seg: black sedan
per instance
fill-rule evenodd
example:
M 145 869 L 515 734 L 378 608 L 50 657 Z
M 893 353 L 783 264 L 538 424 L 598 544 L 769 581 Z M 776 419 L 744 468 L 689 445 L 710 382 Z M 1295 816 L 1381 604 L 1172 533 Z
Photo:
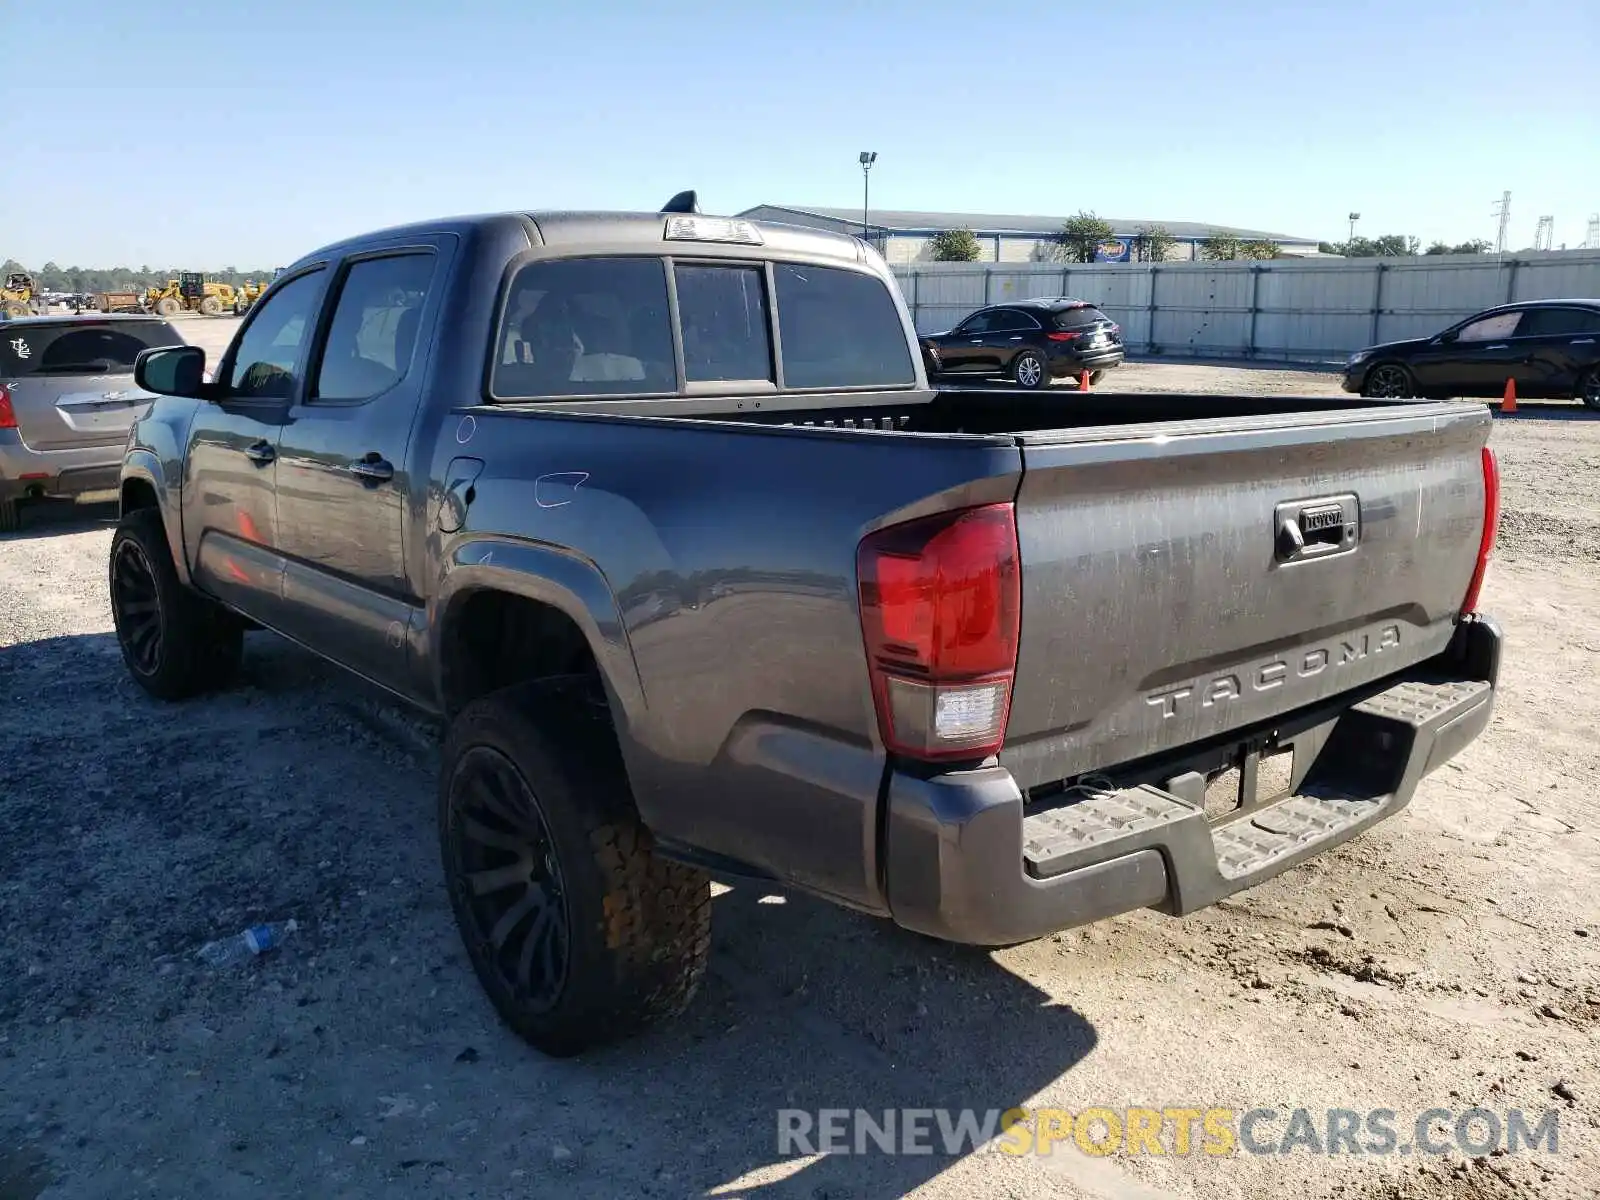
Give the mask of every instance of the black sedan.
M 984 308 L 967 317 L 952 331 L 920 337 L 925 367 L 929 376 L 983 375 L 1004 376 L 1027 390 L 1047 387 L 1052 379 L 1074 376 L 1087 369 L 1094 383 L 1108 369 L 1121 365 L 1125 354 L 1119 326 L 1091 303 L 1082 300 L 1062 298 L 1025 300 Z
M 1576 398 L 1600 412 L 1600 298 L 1514 303 L 1485 310 L 1431 337 L 1374 346 L 1352 355 L 1344 370 L 1343 389 L 1372 397 L 1493 397 L 1503 395 L 1508 380 L 1514 380 L 1519 398 Z

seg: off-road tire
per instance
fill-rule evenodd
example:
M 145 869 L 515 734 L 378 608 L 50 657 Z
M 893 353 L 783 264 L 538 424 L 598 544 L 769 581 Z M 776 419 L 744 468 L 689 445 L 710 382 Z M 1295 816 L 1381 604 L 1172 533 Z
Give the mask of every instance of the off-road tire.
M 20 503 L 15 499 L 0 500 L 0 534 L 12 533 L 20 530 Z
M 178 580 L 159 511 L 141 508 L 123 516 L 113 537 L 109 567 L 111 605 L 119 645 L 131 675 L 151 696 L 170 701 L 186 699 L 226 685 L 237 671 L 242 655 L 243 626 L 233 615 Z M 149 654 L 150 619 L 154 619 L 155 653 Z
M 156 303 L 155 312 L 163 318 L 169 318 L 178 314 L 181 310 L 181 305 L 179 301 L 171 297 L 164 297 Z
M 1017 386 L 1030 390 L 1040 390 L 1050 386 L 1050 374 L 1048 364 L 1039 352 L 1032 350 L 1024 350 L 1018 354 L 1012 363 L 1010 373 L 1011 379 Z
M 451 723 L 442 755 L 438 802 L 441 855 L 452 908 L 474 970 L 500 1016 L 512 1030 L 546 1055 L 563 1058 L 626 1036 L 652 1021 L 677 1015 L 690 1003 L 703 977 L 710 945 L 711 904 L 708 874 L 654 855 L 650 835 L 639 819 L 606 705 L 582 680 L 564 679 L 515 686 L 473 701 Z M 522 916 L 503 933 L 498 951 L 491 941 L 495 926 L 519 900 L 492 901 L 519 885 L 511 882 L 475 897 L 472 880 L 486 878 L 482 854 L 484 817 L 498 814 L 474 800 L 474 780 L 486 769 L 501 771 L 508 765 L 525 791 L 518 804 L 532 804 L 541 839 L 527 842 L 535 871 L 546 876 L 565 925 L 565 964 L 559 983 L 532 994 L 505 965 Z M 525 937 L 534 938 L 545 909 L 541 904 Z M 520 951 L 525 985 L 531 952 Z M 491 831 L 497 839 L 507 837 L 503 822 Z
M 1576 396 L 1586 407 L 1595 412 L 1600 412 L 1600 365 L 1589 370 L 1580 381 Z
M 217 296 L 209 295 L 202 298 L 198 309 L 205 316 L 218 316 L 222 314 L 223 308 L 221 300 Z
M 7 302 L 4 308 L 4 312 L 7 317 L 13 319 L 19 319 L 32 315 L 29 306 L 21 302 Z

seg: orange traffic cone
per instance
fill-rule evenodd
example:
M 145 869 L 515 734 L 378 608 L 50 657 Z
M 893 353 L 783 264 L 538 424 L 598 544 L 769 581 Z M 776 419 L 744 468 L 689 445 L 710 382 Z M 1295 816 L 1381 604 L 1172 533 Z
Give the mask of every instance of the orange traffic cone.
M 1079 386 L 1078 389 L 1081 392 L 1086 392 L 1090 390 L 1090 382 L 1089 373 L 1086 369 L 1080 372 Z
M 1515 413 L 1517 410 L 1516 393 L 1514 377 L 1508 377 L 1500 409 L 1501 413 Z

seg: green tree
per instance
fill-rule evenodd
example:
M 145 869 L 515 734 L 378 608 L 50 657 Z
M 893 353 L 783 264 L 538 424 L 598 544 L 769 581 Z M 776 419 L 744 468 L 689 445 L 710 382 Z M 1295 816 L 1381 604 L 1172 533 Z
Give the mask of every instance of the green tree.
M 1113 227 L 1090 211 L 1080 210 L 1078 214 L 1064 222 L 1062 230 L 1055 238 L 1060 258 L 1070 262 L 1089 263 L 1094 261 L 1100 244 L 1113 237 Z
M 1132 241 L 1132 256 L 1135 261 L 1144 262 L 1162 262 L 1167 260 L 1177 241 L 1163 225 L 1139 226 Z
M 1199 244 L 1201 258 L 1210 261 L 1230 261 L 1242 257 L 1243 243 L 1234 235 L 1213 229 L 1211 234 Z
M 1406 235 L 1391 234 L 1376 238 L 1357 237 L 1334 247 L 1336 252 L 1351 258 L 1382 257 L 1406 257 L 1418 255 L 1420 246 L 1419 239 Z
M 1245 241 L 1241 244 L 1239 257 L 1252 260 L 1272 260 L 1281 256 L 1282 250 L 1278 244 L 1268 239 L 1254 239 Z
M 1465 255 L 1486 253 L 1490 248 L 1491 243 L 1483 239 L 1475 239 L 1452 246 L 1442 241 L 1435 241 L 1423 253 L 1427 255 L 1461 254 Z
M 933 237 L 931 247 L 934 261 L 947 262 L 977 262 L 981 255 L 981 246 L 971 229 L 960 229 L 942 231 Z

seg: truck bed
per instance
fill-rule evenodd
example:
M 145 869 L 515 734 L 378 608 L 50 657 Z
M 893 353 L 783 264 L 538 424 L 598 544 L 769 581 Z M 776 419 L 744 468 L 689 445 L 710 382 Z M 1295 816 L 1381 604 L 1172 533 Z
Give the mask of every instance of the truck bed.
M 1022 577 L 1022 639 L 1002 761 L 1023 788 L 1054 786 L 1065 779 L 1198 744 L 1380 681 L 1443 652 L 1475 567 L 1484 513 L 1483 451 L 1492 418 L 1482 404 L 1378 402 L 1358 398 L 1093 393 L 947 389 L 896 402 L 834 404 L 831 396 L 814 407 L 694 414 L 694 421 L 650 419 L 671 401 L 641 410 L 633 454 L 677 461 L 735 504 L 718 508 L 719 541 L 733 533 L 783 543 L 809 524 L 810 542 L 792 541 L 796 564 L 827 541 L 849 543 L 874 526 L 1002 496 L 1015 502 Z M 1309 553 L 1290 554 L 1282 544 L 1282 521 L 1310 506 L 1338 525 L 1317 535 Z M 838 588 L 853 591 L 852 564 L 834 560 Z M 719 437 L 661 438 L 663 427 L 721 433 Z M 751 424 L 798 436 L 751 439 Z
M 887 428 L 926 434 L 1018 435 L 1019 445 L 1082 438 L 1085 430 L 1119 429 L 1131 425 L 1165 426 L 1175 423 L 1265 421 L 1272 424 L 1327 415 L 1337 421 L 1358 410 L 1374 416 L 1417 406 L 1413 403 L 1346 396 L 1220 395 L 1214 394 L 1055 392 L 1033 393 L 1012 389 L 951 388 L 936 391 L 923 403 L 738 414 L 738 421 L 846 428 Z M 1156 432 L 1140 430 L 1141 436 Z

